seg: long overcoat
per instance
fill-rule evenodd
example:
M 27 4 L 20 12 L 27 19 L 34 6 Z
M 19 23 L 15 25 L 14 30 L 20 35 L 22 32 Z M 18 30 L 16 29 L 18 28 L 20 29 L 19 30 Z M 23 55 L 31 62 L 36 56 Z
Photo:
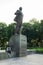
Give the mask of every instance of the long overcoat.
M 19 10 L 18 9 L 15 13 L 16 17 L 15 16 L 14 21 L 18 22 L 16 23 L 21 23 L 23 19 L 23 13 Z

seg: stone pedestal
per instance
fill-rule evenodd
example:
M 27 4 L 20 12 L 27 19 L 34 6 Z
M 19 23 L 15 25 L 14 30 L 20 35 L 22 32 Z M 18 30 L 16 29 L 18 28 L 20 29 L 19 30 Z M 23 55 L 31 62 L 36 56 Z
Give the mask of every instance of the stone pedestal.
M 12 55 L 15 57 L 21 57 L 26 56 L 27 50 L 26 52 L 27 48 L 27 40 L 26 36 L 25 36 L 21 34 L 15 34 L 15 35 L 11 37 L 9 43 L 7 44 L 11 47 L 11 51 L 15 54 Z

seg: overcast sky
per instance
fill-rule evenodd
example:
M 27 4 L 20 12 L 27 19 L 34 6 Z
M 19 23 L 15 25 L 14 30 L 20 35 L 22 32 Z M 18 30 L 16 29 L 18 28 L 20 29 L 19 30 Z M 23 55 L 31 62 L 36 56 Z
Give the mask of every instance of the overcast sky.
M 43 19 L 43 0 L 0 0 L 0 22 L 6 22 L 8 24 L 14 22 L 13 20 L 15 16 L 14 14 L 17 9 L 21 6 L 23 8 L 23 12 L 24 16 L 23 22 L 29 22 L 30 19 L 34 18 L 39 19 L 37 20 Z

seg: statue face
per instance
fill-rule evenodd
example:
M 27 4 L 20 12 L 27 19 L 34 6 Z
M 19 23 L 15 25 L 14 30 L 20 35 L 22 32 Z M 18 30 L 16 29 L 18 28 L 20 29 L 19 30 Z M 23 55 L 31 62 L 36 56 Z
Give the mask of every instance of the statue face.
M 18 9 L 22 11 L 22 7 L 21 7 Z

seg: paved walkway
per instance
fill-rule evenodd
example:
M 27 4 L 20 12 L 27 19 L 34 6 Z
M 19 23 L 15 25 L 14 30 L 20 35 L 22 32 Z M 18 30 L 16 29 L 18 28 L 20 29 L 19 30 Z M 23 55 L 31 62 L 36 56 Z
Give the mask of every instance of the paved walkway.
M 43 65 L 43 55 L 41 54 L 31 54 L 29 55 L 25 56 L 27 57 L 15 58 L 3 60 L 0 60 L 0 65 Z

